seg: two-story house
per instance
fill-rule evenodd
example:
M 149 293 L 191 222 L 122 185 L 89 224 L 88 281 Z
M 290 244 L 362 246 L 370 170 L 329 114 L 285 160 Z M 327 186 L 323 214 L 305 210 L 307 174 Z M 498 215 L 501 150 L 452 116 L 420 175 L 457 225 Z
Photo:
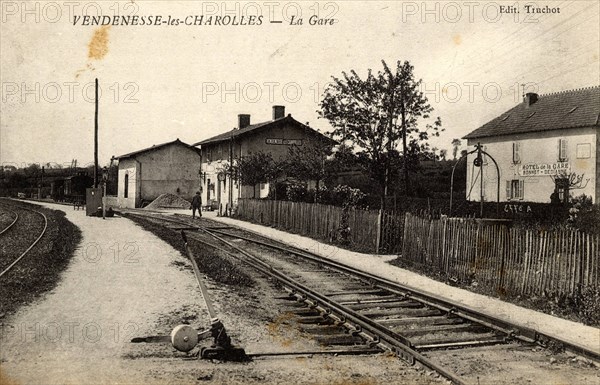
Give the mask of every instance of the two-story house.
M 324 142 L 333 143 L 331 139 L 308 126 L 294 119 L 291 114 L 285 115 L 285 106 L 273 106 L 272 113 L 272 120 L 251 125 L 251 116 L 247 114 L 238 114 L 238 126 L 232 130 L 204 140 L 193 145 L 200 146 L 202 155 L 201 176 L 203 205 L 214 203 L 220 210 L 235 206 L 238 198 L 262 198 L 268 196 L 269 186 L 266 182 L 255 186 L 240 186 L 238 181 L 227 172 L 228 165 L 241 157 L 258 152 L 269 153 L 276 161 L 289 155 L 288 147 L 293 146 L 308 146 Z
M 495 201 L 500 186 L 500 201 L 551 202 L 551 195 L 555 192 L 554 199 L 564 201 L 570 196 L 587 195 L 596 203 L 600 201 L 600 135 L 600 86 L 543 95 L 528 92 L 521 103 L 465 136 L 470 147 L 480 142 L 485 152 L 489 153 L 498 164 L 500 179 L 499 187 L 496 168 L 492 160 L 484 155 L 481 167 L 474 166 L 476 153 L 467 156 L 467 200 L 479 201 L 482 194 L 484 201 Z

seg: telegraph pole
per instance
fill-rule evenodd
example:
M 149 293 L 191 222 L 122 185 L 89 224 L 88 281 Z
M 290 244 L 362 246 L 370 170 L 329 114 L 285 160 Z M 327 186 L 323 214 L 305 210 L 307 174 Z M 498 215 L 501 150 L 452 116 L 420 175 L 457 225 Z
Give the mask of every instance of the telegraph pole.
M 94 180 L 94 188 L 98 188 L 98 107 L 99 103 L 98 92 L 98 80 L 96 77 L 95 82 L 95 114 L 94 123 L 95 127 L 94 136 L 94 172 L 93 176 Z
M 477 155 L 475 160 L 474 161 L 474 165 L 479 168 L 480 172 L 479 174 L 480 178 L 480 218 L 483 218 L 484 201 L 484 197 L 483 186 L 484 186 L 483 179 L 483 163 L 482 150 L 482 146 L 479 141 L 476 146 Z
M 229 189 L 228 193 L 229 197 L 229 215 L 227 216 L 231 217 L 232 216 L 233 208 L 233 190 L 232 192 L 233 184 L 233 146 L 233 130 L 230 137 L 229 150 Z

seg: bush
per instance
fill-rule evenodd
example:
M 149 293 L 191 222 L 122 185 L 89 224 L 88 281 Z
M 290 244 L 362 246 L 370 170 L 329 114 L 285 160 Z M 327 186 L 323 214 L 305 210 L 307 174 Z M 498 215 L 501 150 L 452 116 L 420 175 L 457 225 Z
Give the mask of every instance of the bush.
M 586 287 L 579 292 L 575 300 L 576 308 L 581 318 L 584 323 L 593 326 L 597 326 L 600 321 L 600 288 L 596 287 Z
M 308 194 L 307 189 L 305 185 L 297 182 L 289 184 L 286 189 L 286 200 L 297 202 L 301 202 L 305 201 Z
M 352 188 L 346 185 L 339 185 L 334 187 L 332 191 L 332 197 L 336 205 L 340 205 L 345 208 L 346 207 L 361 207 L 364 202 L 366 195 L 360 190 L 356 188 Z
M 569 217 L 567 223 L 569 227 L 575 229 L 592 234 L 600 234 L 600 204 L 592 204 L 592 198 L 582 195 L 571 200 L 571 207 L 569 210 Z

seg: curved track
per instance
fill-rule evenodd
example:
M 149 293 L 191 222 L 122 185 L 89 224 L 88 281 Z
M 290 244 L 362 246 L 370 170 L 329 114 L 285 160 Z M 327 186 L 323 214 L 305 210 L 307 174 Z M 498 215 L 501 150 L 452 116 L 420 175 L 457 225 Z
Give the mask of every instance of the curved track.
M 18 213 L 12 210 L 8 209 L 6 209 L 6 211 L 13 214 L 14 216 L 14 220 L 7 226 L 1 231 L 0 230 L 0 235 L 1 235 L 7 231 L 18 221 L 19 217 Z
M 465 383 L 464 379 L 446 368 L 426 353 L 441 349 L 456 349 L 489 345 L 506 345 L 508 349 L 535 344 L 544 346 L 550 339 L 532 330 L 513 325 L 494 317 L 477 312 L 442 298 L 362 272 L 351 267 L 323 258 L 318 255 L 276 241 L 258 234 L 225 227 L 200 227 L 185 221 L 172 219 L 150 214 L 130 213 L 134 215 L 174 224 L 180 227 L 169 226 L 175 230 L 186 230 L 191 238 L 221 250 L 280 282 L 291 298 L 305 303 L 313 310 L 312 317 L 317 325 L 327 321 L 343 326 L 353 335 L 362 337 L 369 345 L 381 347 L 392 352 L 409 363 L 419 362 L 457 384 Z M 597 361 L 599 357 L 596 352 L 584 351 L 563 341 L 558 341 L 570 349 Z M 207 242 L 201 233 L 209 234 L 216 242 Z
M 20 234 L 25 234 L 27 239 L 24 239 L 26 249 L 19 254 L 19 250 L 10 250 L 6 253 L 2 252 L 2 258 L 1 265 L 3 269 L 0 273 L 1 278 L 17 265 L 39 242 L 46 232 L 48 223 L 46 215 L 39 211 L 22 206 L 3 199 L 0 202 L 5 207 L 10 207 L 9 211 L 13 211 L 16 215 L 14 222 L 2 231 L 0 234 L 4 236 L 8 236 L 15 233 Z M 37 234 L 31 233 L 31 223 L 25 223 L 26 216 L 30 218 L 34 216 L 41 217 L 40 226 L 43 229 Z M 13 245 L 9 245 L 7 248 L 11 249 Z M 20 210 L 21 215 L 18 214 Z M 18 256 L 14 257 L 17 253 Z

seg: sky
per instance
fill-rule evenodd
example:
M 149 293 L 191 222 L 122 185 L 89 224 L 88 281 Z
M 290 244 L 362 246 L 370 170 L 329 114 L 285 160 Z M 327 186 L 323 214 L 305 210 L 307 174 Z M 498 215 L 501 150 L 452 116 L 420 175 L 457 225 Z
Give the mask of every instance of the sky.
M 99 157 L 101 165 L 107 164 L 111 157 L 178 139 L 191 144 L 236 127 L 238 114 L 250 114 L 252 123 L 270 120 L 272 105 L 283 105 L 294 118 L 324 132 L 332 130 L 327 121 L 318 117 L 319 100 L 330 79 L 352 69 L 361 75 L 382 69 L 381 59 L 393 67 L 396 60 L 410 61 L 434 110 L 433 117 L 441 116 L 445 132 L 430 143 L 437 148 L 450 149 L 453 138 L 460 138 L 522 101 L 523 90 L 544 94 L 600 85 L 600 1 L 541 1 L 524 3 L 497 1 L 296 2 L 274 1 L 240 2 L 158 1 L 83 1 L 28 2 L 1 1 L 0 47 L 2 95 L 0 117 L 0 164 L 18 166 L 30 163 L 70 164 L 76 158 L 79 166 L 93 162 L 94 124 L 94 79 L 98 79 L 101 90 L 99 109 Z M 180 20 L 180 25 L 83 25 L 83 16 L 110 16 L 114 14 Z M 262 16 L 260 25 L 195 25 L 183 23 L 201 15 L 248 21 L 250 15 Z M 334 20 L 333 25 L 309 25 L 309 17 Z M 547 13 L 527 13 L 526 3 L 542 11 Z M 290 17 L 302 18 L 303 25 L 290 25 Z

